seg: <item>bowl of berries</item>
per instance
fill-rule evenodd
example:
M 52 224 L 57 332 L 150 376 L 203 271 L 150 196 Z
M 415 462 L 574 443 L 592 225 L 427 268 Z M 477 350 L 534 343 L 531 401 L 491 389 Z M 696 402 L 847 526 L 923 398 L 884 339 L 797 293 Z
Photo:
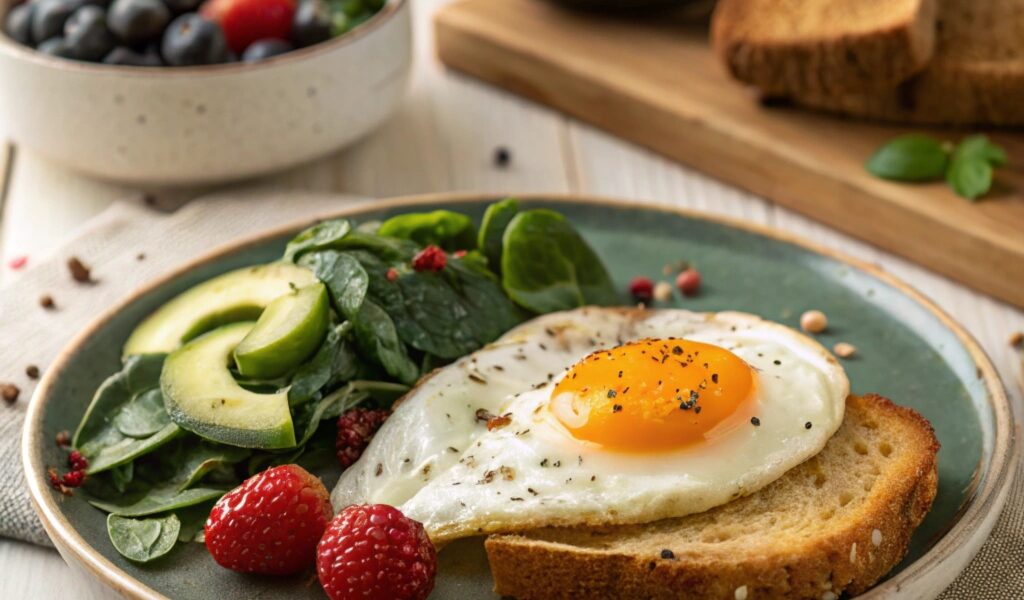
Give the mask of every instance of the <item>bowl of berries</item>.
M 0 57 L 0 134 L 66 167 L 100 178 L 145 185 L 177 185 L 226 181 L 268 173 L 311 160 L 353 142 L 385 121 L 402 98 L 411 65 L 411 31 L 408 0 L 0 0 L 4 16 Z

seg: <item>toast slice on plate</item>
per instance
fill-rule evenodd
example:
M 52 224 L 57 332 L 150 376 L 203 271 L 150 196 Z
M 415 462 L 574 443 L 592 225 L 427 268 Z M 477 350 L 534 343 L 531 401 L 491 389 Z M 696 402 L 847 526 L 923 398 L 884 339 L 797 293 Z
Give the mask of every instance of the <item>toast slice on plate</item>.
M 806 106 L 854 116 L 881 120 L 931 124 L 971 124 L 1024 125 L 1024 0 L 938 0 L 936 53 L 929 66 L 919 75 L 883 93 L 866 90 L 842 93 L 806 92 L 791 94 L 795 101 Z
M 850 91 L 889 89 L 925 68 L 933 54 L 935 35 L 935 0 L 719 0 L 712 19 L 712 43 L 733 76 L 758 88 L 767 95 L 782 96 L 801 94 L 837 94 Z
M 822 452 L 758 492 L 703 513 L 641 525 L 588 528 L 547 528 L 519 534 L 491 535 L 485 545 L 498 594 L 520 600 L 585 598 L 592 599 L 758 599 L 834 599 L 843 594 L 860 594 L 889 572 L 904 556 L 912 533 L 930 508 L 937 491 L 936 455 L 939 446 L 930 423 L 913 410 L 897 406 L 882 396 L 848 397 L 844 422 Z

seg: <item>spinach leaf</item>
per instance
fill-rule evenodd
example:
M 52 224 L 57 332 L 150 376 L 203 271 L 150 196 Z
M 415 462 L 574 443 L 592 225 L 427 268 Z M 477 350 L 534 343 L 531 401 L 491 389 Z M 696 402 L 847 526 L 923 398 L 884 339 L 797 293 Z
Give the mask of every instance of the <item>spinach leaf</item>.
M 324 387 L 335 381 L 346 381 L 355 377 L 359 369 L 359 359 L 351 345 L 346 338 L 352 328 L 351 322 L 346 321 L 330 331 L 319 349 L 312 359 L 303 365 L 295 372 L 288 393 L 290 406 L 294 407 L 309 401 Z
M 179 491 L 177 483 L 171 483 L 152 488 L 141 497 L 133 502 L 122 504 L 97 500 L 89 500 L 90 504 L 99 509 L 109 513 L 130 517 L 145 516 L 175 510 L 218 498 L 229 490 L 218 488 L 195 488 Z
M 544 313 L 571 309 L 586 305 L 616 305 L 621 299 L 600 259 L 562 215 L 552 210 L 537 209 L 520 213 L 513 218 L 504 232 L 502 260 L 502 278 L 504 289 L 517 304 L 537 313 Z
M 110 471 L 111 482 L 117 492 L 123 494 L 131 483 L 134 477 L 134 462 L 128 462 L 118 467 L 114 467 Z
M 189 440 L 190 443 L 180 446 L 179 452 L 172 454 L 170 459 L 176 468 L 172 479 L 177 485 L 176 491 L 180 492 L 190 488 L 211 471 L 224 465 L 232 465 L 248 458 L 251 453 L 249 449 L 221 444 L 215 444 L 205 441 L 199 441 Z
M 416 364 L 411 359 L 405 346 L 399 338 L 394 322 L 385 310 L 371 300 L 365 300 L 362 305 L 358 316 L 353 320 L 354 332 L 357 345 L 361 352 L 373 359 L 391 376 L 406 384 L 413 384 L 419 378 L 419 371 Z
M 178 536 L 178 542 L 204 542 L 204 527 L 214 504 L 213 502 L 207 502 L 180 509 L 174 513 L 178 518 L 180 522 L 180 530 Z
M 476 243 L 476 229 L 471 219 L 466 215 L 446 210 L 437 210 L 426 213 L 405 213 L 386 220 L 380 227 L 376 234 L 383 236 L 411 240 L 422 246 L 434 244 L 448 251 L 473 248 Z
M 89 466 L 86 472 L 90 475 L 94 475 L 129 462 L 152 451 L 175 438 L 183 432 L 177 425 L 171 423 L 149 437 L 138 439 L 123 436 L 116 428 L 111 427 L 101 436 L 83 445 L 79 449 L 89 460 Z
M 952 161 L 946 175 L 947 182 L 957 194 L 970 200 L 974 200 L 988 193 L 991 187 L 995 167 L 1006 166 L 1007 156 L 1004 149 L 990 142 L 986 135 L 974 135 L 966 138 L 959 143 L 953 153 Z
M 369 283 L 369 277 L 359 261 L 349 254 L 332 250 L 325 250 L 308 255 L 301 262 L 313 271 L 316 276 L 327 288 L 333 304 L 338 312 L 347 318 L 352 319 L 357 315 L 365 297 Z
M 142 438 L 150 436 L 158 432 L 171 422 L 165 409 L 163 395 L 159 387 L 147 390 L 138 395 L 131 401 L 123 406 L 114 416 L 112 422 L 118 431 L 126 436 L 134 438 Z
M 287 261 L 295 262 L 298 257 L 307 252 L 327 247 L 348 235 L 351 230 L 351 224 L 346 219 L 338 219 L 319 223 L 301 232 L 287 244 L 283 259 Z
M 503 238 L 505 230 L 512 219 L 519 211 L 519 205 L 517 199 L 509 198 L 490 204 L 484 214 L 478 238 L 478 248 L 486 257 L 488 266 L 495 272 L 500 274 Z
M 99 436 L 110 427 L 110 418 L 137 395 L 155 387 L 159 387 L 159 377 L 166 354 L 149 354 L 128 357 L 119 372 L 106 379 L 97 390 L 73 437 L 73 446 L 79 448 L 89 439 Z
M 173 548 L 179 537 L 180 523 L 178 517 L 172 514 L 160 518 L 140 519 L 127 518 L 110 513 L 107 519 L 108 534 L 113 545 L 118 552 L 130 560 L 145 563 L 165 555 Z

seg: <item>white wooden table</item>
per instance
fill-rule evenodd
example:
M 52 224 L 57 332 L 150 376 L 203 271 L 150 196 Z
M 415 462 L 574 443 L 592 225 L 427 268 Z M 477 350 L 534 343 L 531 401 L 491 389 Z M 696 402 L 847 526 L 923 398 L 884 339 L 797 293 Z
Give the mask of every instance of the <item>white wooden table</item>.
M 781 228 L 878 264 L 928 294 L 972 332 L 992 357 L 1018 403 L 1021 397 L 1018 358 L 1007 342 L 1012 331 L 1024 330 L 1024 313 L 757 198 L 732 188 L 554 112 L 444 70 L 435 57 L 430 19 L 434 10 L 448 0 L 417 0 L 414 5 L 417 38 L 415 75 L 408 97 L 395 118 L 365 141 L 337 155 L 257 182 L 262 187 L 345 192 L 378 197 L 449 190 L 468 190 L 492 192 L 576 192 L 644 200 L 672 200 L 700 210 L 733 216 Z M 77 226 L 115 200 L 139 195 L 140 191 L 88 179 L 63 170 L 30 153 L 16 150 L 9 155 L 8 179 L 0 219 L 0 273 L 7 271 L 6 262 L 14 256 L 43 256 Z M 0 598 L 108 598 L 113 596 L 94 582 L 76 578 L 54 551 L 0 539 Z M 161 205 L 172 205 L 209 190 L 156 192 Z M 492 163 L 493 152 L 499 145 L 511 150 L 511 164 L 502 170 Z

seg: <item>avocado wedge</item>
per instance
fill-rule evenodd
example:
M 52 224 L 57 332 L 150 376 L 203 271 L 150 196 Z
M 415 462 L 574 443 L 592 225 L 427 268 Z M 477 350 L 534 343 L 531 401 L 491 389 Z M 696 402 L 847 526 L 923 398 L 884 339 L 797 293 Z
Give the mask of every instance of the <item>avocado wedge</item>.
M 323 283 L 316 283 L 276 299 L 267 306 L 254 327 L 235 349 L 234 356 L 239 373 L 245 376 L 262 379 L 269 379 L 281 376 L 300 364 L 317 350 L 326 335 L 329 319 L 329 302 L 326 288 Z
M 296 442 L 286 389 L 273 394 L 260 394 L 244 389 L 234 380 L 229 367 L 233 351 L 255 326 L 253 322 L 243 322 L 220 327 L 189 342 L 168 356 L 161 373 L 160 382 L 167 411 L 172 421 L 182 428 L 212 441 L 245 448 L 277 449 L 293 447 Z
M 218 326 L 239 321 L 250 321 L 258 318 L 264 308 L 277 298 L 291 292 L 295 289 L 315 283 L 316 279 L 311 270 L 289 263 L 277 262 L 238 269 L 219 276 L 193 287 L 166 303 L 148 317 L 132 332 L 123 350 L 123 356 L 158 353 L 170 353 L 186 342 Z

